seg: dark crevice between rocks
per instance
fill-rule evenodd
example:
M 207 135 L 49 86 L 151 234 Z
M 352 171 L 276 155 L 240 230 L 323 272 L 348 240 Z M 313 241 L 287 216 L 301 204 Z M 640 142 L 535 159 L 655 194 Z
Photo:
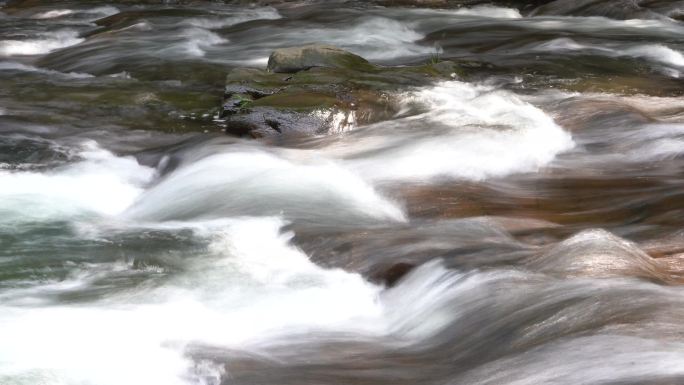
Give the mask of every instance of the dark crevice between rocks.
M 266 123 L 274 130 L 279 133 L 282 133 L 282 131 L 280 127 L 281 123 L 281 122 L 271 119 L 265 119 Z
M 404 262 L 400 262 L 387 266 L 380 266 L 373 269 L 370 273 L 369 279 L 373 282 L 381 284 L 387 287 L 393 287 L 415 268 L 415 264 Z

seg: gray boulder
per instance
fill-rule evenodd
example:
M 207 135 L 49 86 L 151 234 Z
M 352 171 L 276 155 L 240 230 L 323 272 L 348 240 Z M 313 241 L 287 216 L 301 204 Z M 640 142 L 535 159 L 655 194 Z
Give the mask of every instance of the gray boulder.
M 333 46 L 322 44 L 312 44 L 306 46 L 277 49 L 270 55 L 267 69 L 272 72 L 279 73 L 293 73 L 317 67 L 338 68 L 356 69 L 356 70 L 373 67 L 368 61 L 359 56 L 339 48 Z

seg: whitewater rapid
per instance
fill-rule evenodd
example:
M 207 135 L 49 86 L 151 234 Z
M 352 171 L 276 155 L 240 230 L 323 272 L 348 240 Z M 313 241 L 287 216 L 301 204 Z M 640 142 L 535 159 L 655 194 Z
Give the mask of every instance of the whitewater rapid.
M 682 232 L 681 212 L 684 147 L 684 106 L 678 90 L 682 68 L 681 24 L 670 18 L 615 20 L 604 17 L 532 16 L 524 9 L 482 6 L 446 10 L 380 7 L 363 2 L 307 2 L 269 7 L 168 4 L 162 6 L 96 3 L 40 4 L 0 13 L 0 385 L 101 385 L 356 384 L 401 385 L 677 384 L 684 379 Z M 352 118 L 327 135 L 249 139 L 230 137 L 222 129 L 219 108 L 226 72 L 236 66 L 263 67 L 272 49 L 314 42 L 336 44 L 381 65 L 401 66 L 453 59 L 464 70 L 440 82 L 386 93 L 397 113 L 385 121 L 363 126 Z
M 425 115 L 395 122 L 410 127 L 425 119 L 430 124 L 445 126 L 443 147 L 429 137 L 391 143 L 396 134 L 375 126 L 359 131 L 358 147 L 343 140 L 317 150 L 275 150 L 247 141 L 210 147 L 208 152 L 183 159 L 174 169 L 165 172 L 169 159 L 163 157 L 156 167 L 142 165 L 132 156 L 117 156 L 91 140 L 73 144 L 45 142 L 48 151 L 65 154 L 67 161 L 45 170 L 33 170 L 30 164 L 0 171 L 0 227 L 4 229 L 35 223 L 68 223 L 66 231 L 84 242 L 118 234 L 190 232 L 193 241 L 204 246 L 183 251 L 172 257 L 165 252 L 153 257 L 165 262 L 138 266 L 125 256 L 92 264 L 66 260 L 65 278 L 24 284 L 1 291 L 0 332 L 0 377 L 17 381 L 108 384 L 187 383 L 217 384 L 224 370 L 214 364 L 199 365 L 187 356 L 193 345 L 252 350 L 298 333 L 317 332 L 352 333 L 376 339 L 394 335 L 411 344 L 432 336 L 452 321 L 427 321 L 423 316 L 438 310 L 447 297 L 428 282 L 431 275 L 446 274 L 441 266 L 429 267 L 427 283 L 419 275 L 394 291 L 385 292 L 381 285 L 369 283 L 357 273 L 319 267 L 291 243 L 292 234 L 282 229 L 290 223 L 335 226 L 353 226 L 408 222 L 402 203 L 378 190 L 376 183 L 383 180 L 410 180 L 439 177 L 480 179 L 493 175 L 534 171 L 553 160 L 555 154 L 573 146 L 570 136 L 541 111 L 507 92 L 455 81 L 403 95 L 406 105 L 424 100 Z M 134 280 L 139 276 L 142 283 L 106 296 L 99 296 L 96 288 L 113 279 Z M 83 292 L 84 298 L 71 304 L 56 299 Z M 482 154 L 473 153 L 467 144 L 476 142 Z M 461 128 L 469 126 L 496 126 L 476 131 Z M 39 352 L 27 340 L 41 341 Z M 494 161 L 504 151 L 510 151 L 510 156 Z M 516 122 L 506 129 L 497 126 Z

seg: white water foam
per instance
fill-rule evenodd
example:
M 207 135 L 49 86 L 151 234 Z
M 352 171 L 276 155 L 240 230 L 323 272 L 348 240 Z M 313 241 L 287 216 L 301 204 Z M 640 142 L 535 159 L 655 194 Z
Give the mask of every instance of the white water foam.
M 213 218 L 225 216 L 254 215 L 283 215 L 287 218 L 316 222 L 349 222 L 386 220 L 395 221 L 405 221 L 404 213 L 396 204 L 383 197 L 370 185 L 354 174 L 329 159 L 320 158 L 296 151 L 278 154 L 255 148 L 241 148 L 209 156 L 179 168 L 148 191 L 124 214 L 126 218 L 145 221 L 178 220 L 193 218 Z
M 57 9 L 39 13 L 33 16 L 32 17 L 32 18 L 37 19 L 47 19 L 58 18 L 63 16 L 70 15 L 74 13 L 74 11 L 69 9 Z
M 403 210 L 397 203 L 379 193 L 373 183 L 388 181 L 421 181 L 439 178 L 473 179 L 478 180 L 521 172 L 534 172 L 551 162 L 557 154 L 574 146 L 571 137 L 541 110 L 521 100 L 511 92 L 454 81 L 440 84 L 404 95 L 406 105 L 419 104 L 429 109 L 427 113 L 369 127 L 319 150 L 269 150 L 250 143 L 224 147 L 199 159 L 188 160 L 149 189 L 143 190 L 154 176 L 154 171 L 128 158 L 119 158 L 101 150 L 84 151 L 84 161 L 46 173 L 21 172 L 17 173 L 3 172 L 0 176 L 10 188 L 3 191 L 2 209 L 17 214 L 16 208 L 29 204 L 28 217 L 39 214 L 58 215 L 64 210 L 71 214 L 81 214 L 86 211 L 107 215 L 121 214 L 122 219 L 147 222 L 217 218 L 249 215 L 268 216 L 277 215 L 293 221 L 342 225 L 384 221 L 406 221 Z
M 619 335 L 602 335 L 598 336 L 587 336 L 571 339 L 562 339 L 558 341 L 513 357 L 503 358 L 481 366 L 467 373 L 462 383 L 481 385 L 495 385 L 504 383 L 511 385 L 631 383 L 649 383 L 655 379 L 684 376 L 684 345 L 678 342 L 664 339 L 658 341 L 649 339 Z
M 415 21 L 416 24 L 420 24 L 426 21 L 425 15 L 434 20 L 448 20 L 453 16 L 463 19 L 485 18 L 502 19 L 519 19 L 523 17 L 519 10 L 513 8 L 501 7 L 489 5 L 479 5 L 481 6 L 463 7 L 455 9 L 430 9 L 426 8 L 404 9 L 401 10 L 401 15 L 410 15 L 410 20 Z
M 629 57 L 640 58 L 680 69 L 684 68 L 684 55 L 676 50 L 660 44 L 612 47 L 587 44 L 581 44 L 569 38 L 559 38 L 539 45 L 535 49 L 539 51 L 551 52 L 566 51 L 572 51 L 589 52 L 606 56 L 615 57 Z M 679 72 L 677 72 L 675 77 L 679 77 Z
M 523 18 L 519 10 L 511 8 L 488 6 L 478 6 L 470 8 L 463 8 L 451 11 L 440 11 L 440 13 L 445 12 L 448 14 L 452 14 L 462 16 L 473 16 L 504 19 L 516 19 Z
M 669 36 L 673 34 L 681 34 L 684 30 L 680 23 L 666 20 L 644 19 L 640 19 L 618 20 L 594 16 L 592 17 L 564 17 L 560 18 L 538 17 L 524 18 L 519 21 L 532 28 L 546 30 L 560 29 L 564 30 L 580 32 L 586 34 L 593 34 L 622 33 L 626 32 L 631 34 L 638 33 L 653 36 Z
M 581 50 L 589 47 L 585 45 L 579 44 L 575 40 L 568 38 L 559 38 L 540 44 L 536 48 L 541 51 L 549 51 L 553 52 L 560 51 L 569 51 Z
M 415 30 L 410 24 L 383 17 L 368 17 L 360 20 L 357 24 L 337 29 L 317 29 L 313 28 L 294 31 L 286 31 L 278 36 L 288 42 L 318 42 L 336 45 L 345 48 L 370 60 L 379 60 L 390 59 L 399 57 L 418 56 L 435 53 L 440 53 L 441 51 L 431 46 L 419 45 L 418 41 L 424 38 L 423 34 Z
M 206 51 L 212 47 L 223 44 L 229 41 L 209 29 L 218 29 L 253 20 L 272 20 L 282 18 L 282 17 L 275 8 L 259 8 L 257 9 L 243 10 L 224 15 L 217 15 L 213 17 L 190 18 L 183 21 L 181 25 L 189 25 L 190 27 L 184 29 L 182 34 L 184 39 L 182 43 L 173 45 L 170 50 L 174 51 L 180 50 L 191 56 L 202 57 L 206 55 Z
M 458 309 L 454 309 L 453 302 L 459 298 L 471 298 L 481 294 L 486 288 L 488 281 L 500 279 L 505 275 L 501 273 L 491 274 L 468 274 L 446 269 L 440 260 L 432 260 L 414 270 L 402 280 L 401 284 L 382 293 L 382 301 L 389 330 L 392 334 L 406 338 L 410 341 L 421 340 L 432 336 L 441 331 L 460 316 Z
M 119 12 L 117 8 L 110 6 L 103 6 L 90 9 L 59 9 L 42 12 L 36 14 L 31 17 L 34 19 L 49 19 L 60 18 L 66 16 L 78 14 L 92 15 L 98 18 L 115 14 Z
M 23 40 L 0 40 L 0 56 L 36 55 L 45 54 L 63 48 L 78 44 L 84 40 L 82 37 L 81 39 L 76 31 L 66 29 L 49 33 L 39 34 L 40 38 Z
M 625 138 L 626 148 L 620 155 L 625 161 L 638 163 L 662 161 L 681 157 L 684 153 L 684 124 L 670 123 L 659 123 L 657 124 L 648 124 L 641 127 L 636 131 L 628 132 L 629 136 Z
M 188 28 L 183 31 L 184 42 L 179 44 L 175 47 L 170 48 L 173 50 L 180 48 L 181 51 L 191 56 L 201 57 L 205 55 L 208 48 L 228 42 L 228 41 L 215 33 L 202 28 L 192 27 L 194 28 Z
M 325 270 L 310 262 L 302 252 L 289 245 L 290 234 L 280 234 L 282 222 L 273 218 L 233 220 L 219 228 L 204 227 L 211 240 L 208 255 L 188 257 L 188 271 L 161 287 L 129 293 L 82 305 L 55 304 L 43 307 L 13 306 L 5 301 L 0 307 L 0 382 L 7 383 L 88 384 L 106 385 L 163 383 L 173 385 L 188 384 L 217 384 L 221 371 L 218 367 L 201 365 L 200 371 L 186 354 L 190 344 L 239 348 L 257 347 L 283 336 L 314 331 L 331 331 L 382 334 L 384 326 L 378 319 L 383 311 L 376 299 L 380 288 L 365 282 L 359 275 L 337 270 Z M 198 222 L 189 226 L 202 227 Z
M 661 63 L 679 67 L 684 67 L 684 56 L 679 52 L 665 46 L 655 44 L 657 45 L 643 45 L 625 50 L 624 53 L 629 56 L 645 58 Z
M 426 105 L 428 109 L 426 113 L 372 126 L 362 131 L 358 137 L 353 137 L 354 146 L 331 146 L 332 153 L 338 156 L 353 157 L 347 164 L 366 178 L 377 181 L 418 181 L 444 177 L 449 178 L 477 180 L 523 172 L 535 172 L 553 160 L 556 155 L 574 146 L 571 136 L 541 110 L 523 101 L 512 93 L 484 85 L 474 85 L 453 80 L 404 95 L 405 103 Z
M 30 221 L 51 218 L 60 218 L 84 215 L 115 215 L 128 207 L 143 190 L 144 185 L 149 182 L 154 175 L 154 170 L 140 165 L 132 158 L 117 157 L 89 141 L 78 153 L 84 160 L 46 172 L 28 171 L 12 171 L 0 170 L 0 209 L 0 222 Z
M 0 62 L 0 71 L 13 71 L 36 72 L 51 75 L 64 76 L 74 78 L 91 78 L 95 76 L 90 74 L 85 73 L 71 72 L 67 73 L 46 69 L 36 67 L 16 62 L 4 61 L 6 62 Z

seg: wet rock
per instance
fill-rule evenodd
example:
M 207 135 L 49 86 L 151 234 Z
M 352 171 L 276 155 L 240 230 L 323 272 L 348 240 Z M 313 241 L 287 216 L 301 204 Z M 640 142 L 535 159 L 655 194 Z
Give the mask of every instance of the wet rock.
M 263 137 L 276 134 L 281 134 L 284 130 L 291 135 L 300 135 L 304 136 L 322 134 L 325 129 L 334 125 L 341 129 L 350 124 L 353 118 L 351 112 L 344 112 L 337 109 L 332 109 L 328 111 L 322 110 L 317 113 L 306 113 L 295 111 L 284 111 L 268 107 L 254 107 L 231 118 L 226 130 L 227 133 L 240 136 Z M 341 118 L 343 122 L 334 122 Z
M 644 242 L 640 244 L 641 248 L 652 257 L 658 259 L 672 257 L 684 256 L 684 232 L 678 232 L 674 233 Z
M 622 101 L 609 98 L 602 98 L 601 97 L 586 99 L 580 98 L 567 100 L 560 103 L 562 107 L 555 117 L 557 122 L 567 129 L 572 130 L 585 130 L 589 128 L 598 129 L 611 125 L 618 125 L 628 127 L 632 127 L 638 125 L 653 123 L 654 119 L 650 118 L 644 111 L 641 111 L 637 108 Z M 566 111 L 573 111 L 571 114 Z
M 235 68 L 227 75 L 222 117 L 226 120 L 226 132 L 233 135 L 259 137 L 282 134 L 291 135 L 316 135 L 347 131 L 360 124 L 368 124 L 389 119 L 396 115 L 400 108 L 394 95 L 401 90 L 426 85 L 436 81 L 458 77 L 462 72 L 456 63 L 448 61 L 408 67 L 386 67 L 374 66 L 361 57 L 335 47 L 319 45 L 300 47 L 276 51 L 271 57 L 268 70 L 248 68 Z
M 392 265 L 388 267 L 376 268 L 374 272 L 372 272 L 370 278 L 372 281 L 380 283 L 388 287 L 392 287 L 396 285 L 399 281 L 417 266 L 414 264 L 401 262 Z
M 636 277 L 660 283 L 681 284 L 680 271 L 673 271 L 670 267 L 651 257 L 636 245 L 624 239 L 618 237 L 604 230 L 585 230 L 584 231 L 558 244 L 550 250 L 531 260 L 529 266 L 535 269 L 546 273 L 574 277 L 614 278 L 625 277 Z
M 664 97 L 678 97 L 684 94 L 684 80 L 680 78 L 673 78 L 665 74 L 661 74 L 654 71 L 647 72 L 649 68 L 644 68 L 640 73 L 626 74 L 612 74 L 604 76 L 580 77 L 574 80 L 559 82 L 554 85 L 558 88 L 563 89 L 573 92 L 594 93 L 607 93 L 629 95 L 646 95 Z M 632 63 L 637 64 L 635 60 L 626 60 L 625 63 Z M 634 65 L 633 68 L 638 68 L 638 65 Z
M 680 10 L 673 10 L 668 16 L 673 19 L 679 21 L 684 21 L 684 11 Z
M 233 114 L 238 113 L 248 103 L 252 101 L 247 95 L 239 93 L 233 94 L 224 101 L 224 113 Z
M 354 69 L 368 69 L 373 66 L 362 57 L 333 46 L 321 44 L 313 44 L 300 47 L 294 47 L 278 49 L 270 55 L 267 68 L 269 71 L 283 73 L 292 73 L 316 67 L 343 68 Z

